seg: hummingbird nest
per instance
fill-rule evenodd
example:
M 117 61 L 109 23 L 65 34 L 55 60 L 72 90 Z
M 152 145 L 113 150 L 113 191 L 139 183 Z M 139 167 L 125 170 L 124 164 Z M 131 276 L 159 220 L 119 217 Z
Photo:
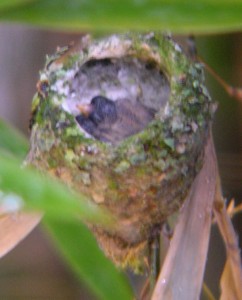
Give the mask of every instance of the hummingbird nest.
M 38 91 L 33 100 L 31 128 L 31 148 L 27 159 L 28 163 L 55 176 L 72 188 L 88 197 L 97 204 L 106 208 L 116 219 L 116 224 L 108 230 L 98 226 L 90 226 L 103 250 L 117 265 L 137 269 L 144 264 L 148 244 L 155 230 L 159 229 L 168 216 L 180 208 L 196 175 L 200 169 L 203 162 L 204 146 L 215 107 L 204 84 L 203 68 L 201 64 L 189 60 L 178 45 L 168 36 L 154 33 L 144 34 L 113 35 L 99 40 L 93 40 L 88 36 L 83 37 L 80 43 L 72 47 L 59 49 L 56 54 L 48 58 L 37 85 Z

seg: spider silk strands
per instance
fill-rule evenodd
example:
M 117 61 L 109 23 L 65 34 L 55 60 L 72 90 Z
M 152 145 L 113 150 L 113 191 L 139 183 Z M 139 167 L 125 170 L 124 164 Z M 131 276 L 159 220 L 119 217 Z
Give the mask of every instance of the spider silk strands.
M 202 284 L 208 248 L 211 224 L 211 215 L 215 193 L 217 168 L 215 151 L 211 134 L 210 133 L 205 149 L 204 164 L 201 170 L 195 180 L 185 203 L 181 211 L 180 217 L 176 226 L 172 240 L 154 291 L 152 296 L 152 300 L 164 299 L 169 300 L 193 300 L 198 299 L 201 291 Z

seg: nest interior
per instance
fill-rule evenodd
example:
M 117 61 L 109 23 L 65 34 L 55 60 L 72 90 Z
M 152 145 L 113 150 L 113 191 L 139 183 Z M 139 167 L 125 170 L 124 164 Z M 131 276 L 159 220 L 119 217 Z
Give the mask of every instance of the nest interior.
M 155 63 L 142 61 L 134 57 L 124 57 L 122 58 L 109 58 L 97 60 L 93 59 L 85 63 L 81 67 L 76 73 L 70 85 L 69 93 L 63 103 L 63 108 L 70 113 L 75 116 L 77 121 L 84 133 L 93 136 L 101 141 L 114 143 L 122 141 L 124 138 L 137 133 L 145 128 L 150 121 L 155 118 L 155 113 L 165 106 L 169 98 L 170 90 L 169 82 L 164 74 Z M 80 111 L 80 106 L 89 105 L 95 97 L 101 97 L 101 100 L 107 99 L 104 101 L 99 101 L 98 104 L 101 108 L 95 106 L 95 112 L 100 119 L 89 118 Z M 113 108 L 110 106 L 108 101 L 113 101 Z M 99 117 L 102 113 L 103 118 Z

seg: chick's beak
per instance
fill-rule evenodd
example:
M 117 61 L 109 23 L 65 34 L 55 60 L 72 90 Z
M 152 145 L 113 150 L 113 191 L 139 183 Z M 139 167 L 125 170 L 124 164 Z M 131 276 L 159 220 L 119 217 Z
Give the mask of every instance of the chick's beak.
M 77 108 L 84 117 L 88 118 L 93 111 L 93 106 L 90 104 L 79 104 L 76 106 Z

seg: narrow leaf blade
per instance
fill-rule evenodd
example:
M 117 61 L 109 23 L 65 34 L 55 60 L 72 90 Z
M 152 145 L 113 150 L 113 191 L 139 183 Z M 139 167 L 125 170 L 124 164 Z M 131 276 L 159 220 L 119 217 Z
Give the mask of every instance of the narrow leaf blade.
M 132 299 L 132 291 L 124 275 L 118 271 L 112 263 L 105 257 L 100 248 L 99 248 L 95 239 L 88 229 L 82 223 L 66 222 L 60 221 L 62 220 L 45 219 L 45 223 L 62 253 L 80 279 L 85 282 L 88 286 L 96 295 L 98 299 L 111 300 L 124 300 Z
M 178 33 L 187 33 L 232 31 L 242 29 L 242 23 L 241 13 L 242 9 L 242 2 L 239 0 L 224 0 L 220 1 L 216 0 L 201 0 L 197 1 L 189 0 L 167 0 L 159 1 L 155 0 L 145 1 L 125 0 L 121 1 L 111 0 L 103 0 L 81 1 L 72 0 L 68 1 L 64 0 L 37 0 L 18 7 L 14 7 L 0 11 L 0 20 L 11 21 L 18 21 L 61 29 L 82 30 L 101 30 L 105 31 L 118 30 L 171 30 Z
M 164 299 L 169 300 L 176 300 L 199 299 L 201 290 L 207 254 L 211 223 L 211 216 L 215 193 L 217 168 L 216 167 L 216 157 L 211 136 L 205 148 L 205 153 L 204 164 L 201 170 L 197 176 L 193 184 L 189 195 L 183 207 L 171 241 L 171 244 L 166 257 L 151 299 L 154 300 Z
M 79 218 L 87 220 L 91 222 L 101 222 L 105 224 L 111 220 L 106 213 L 97 206 L 93 204 L 84 196 L 80 194 L 76 194 L 55 180 L 46 175 L 44 176 L 40 174 L 36 171 L 28 168 L 21 168 L 19 161 L 15 160 L 14 158 L 10 159 L 0 153 L 0 189 L 6 193 L 11 192 L 21 197 L 28 208 L 44 212 L 52 217 L 73 218 Z

